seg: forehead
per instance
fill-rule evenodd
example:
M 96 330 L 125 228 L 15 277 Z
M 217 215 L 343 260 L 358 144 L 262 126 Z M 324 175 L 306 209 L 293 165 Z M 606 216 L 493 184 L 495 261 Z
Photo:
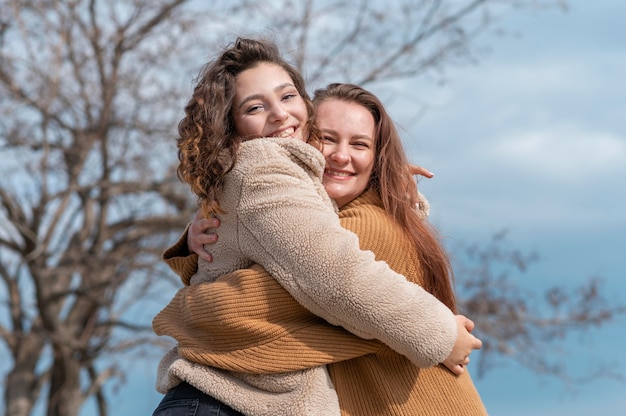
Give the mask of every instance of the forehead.
M 368 110 L 360 104 L 355 102 L 331 98 L 324 101 L 317 106 L 317 118 L 319 127 L 323 129 L 329 129 L 356 134 L 362 134 L 372 136 L 375 125 L 374 118 Z
M 284 84 L 289 84 L 293 85 L 293 81 L 285 69 L 275 63 L 262 62 L 256 66 L 245 70 L 238 74 L 235 78 L 235 85 L 237 94 L 248 92 L 255 90 L 273 90 L 276 86 Z

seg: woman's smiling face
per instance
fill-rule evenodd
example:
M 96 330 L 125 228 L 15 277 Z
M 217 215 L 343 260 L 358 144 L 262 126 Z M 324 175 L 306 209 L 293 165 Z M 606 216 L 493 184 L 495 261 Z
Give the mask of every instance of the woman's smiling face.
M 232 115 L 236 132 L 245 139 L 264 137 L 289 137 L 304 140 L 305 136 L 304 130 L 308 120 L 308 116 L 305 102 L 297 90 L 292 79 L 284 69 L 274 63 L 262 63 L 242 72 L 236 76 L 236 92 L 233 102 Z
M 323 181 L 329 196 L 335 200 L 340 208 L 356 198 L 367 189 L 374 166 L 376 145 L 375 136 L 375 121 L 370 112 L 360 104 L 336 99 L 328 99 L 319 104 L 317 108 L 317 123 L 323 135 L 323 152 L 326 162 Z

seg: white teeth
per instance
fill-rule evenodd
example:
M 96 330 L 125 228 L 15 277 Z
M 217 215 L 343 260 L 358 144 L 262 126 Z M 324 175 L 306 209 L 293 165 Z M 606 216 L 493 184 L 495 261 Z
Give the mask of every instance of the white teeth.
M 347 177 L 352 176 L 352 174 L 344 172 L 329 171 L 327 172 L 333 176 L 343 177 Z
M 295 131 L 295 128 L 292 127 L 281 132 L 278 137 L 284 138 L 289 137 L 293 135 Z

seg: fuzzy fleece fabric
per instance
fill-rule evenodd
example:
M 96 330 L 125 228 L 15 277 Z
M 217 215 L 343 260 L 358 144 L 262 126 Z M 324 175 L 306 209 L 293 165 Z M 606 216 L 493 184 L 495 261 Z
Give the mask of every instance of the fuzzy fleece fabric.
M 227 214 L 220 216 L 220 240 L 211 249 L 218 262 L 208 263 L 200 262 L 197 273 L 187 282 L 193 287 L 203 282 L 211 282 L 221 275 L 259 263 L 304 307 L 331 323 L 342 327 L 365 340 L 380 340 L 421 368 L 431 367 L 446 358 L 453 345 L 456 335 L 456 324 L 450 311 L 418 285 L 407 281 L 405 277 L 391 270 L 387 264 L 376 260 L 371 252 L 360 250 L 357 236 L 342 228 L 334 208 L 321 183 L 324 162 L 319 152 L 307 144 L 289 139 L 258 139 L 243 143 L 237 165 L 228 176 L 220 202 Z M 238 394 L 222 382 L 208 386 L 199 380 L 208 378 L 205 373 L 218 370 L 205 367 L 166 356 L 160 367 L 158 384 L 160 392 L 168 389 L 179 378 L 247 414 L 263 414 L 261 408 L 250 410 L 238 401 L 249 399 L 252 404 L 262 404 L 241 383 L 272 392 L 279 377 L 256 380 L 229 373 L 233 386 L 240 386 L 246 393 Z M 161 320 L 163 313 L 154 320 L 155 333 L 180 339 L 180 335 Z M 324 405 L 332 405 L 334 400 L 328 389 L 320 388 L 323 383 L 310 383 L 323 398 Z M 316 373 L 313 380 L 328 380 L 325 367 L 306 371 Z M 338 414 L 338 408 L 304 413 L 299 409 L 292 414 Z M 319 403 L 315 394 L 307 394 L 314 409 Z

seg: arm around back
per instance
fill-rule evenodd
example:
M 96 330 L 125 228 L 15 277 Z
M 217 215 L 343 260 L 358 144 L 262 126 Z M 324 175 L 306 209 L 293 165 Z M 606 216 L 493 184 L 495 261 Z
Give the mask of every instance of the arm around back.
M 407 281 L 405 277 L 391 270 L 386 263 L 376 261 L 372 253 L 360 250 L 357 236 L 342 227 L 320 182 L 321 169 L 310 169 L 315 150 L 303 143 L 277 139 L 246 142 L 242 148 L 239 166 L 233 172 L 237 178 L 234 182 L 239 189 L 237 212 L 240 224 L 239 235 L 240 248 L 251 260 L 260 264 L 300 303 L 315 314 L 363 338 L 380 340 L 421 367 L 428 367 L 445 360 L 452 349 L 457 335 L 456 321 L 451 311 L 434 297 L 418 285 Z

